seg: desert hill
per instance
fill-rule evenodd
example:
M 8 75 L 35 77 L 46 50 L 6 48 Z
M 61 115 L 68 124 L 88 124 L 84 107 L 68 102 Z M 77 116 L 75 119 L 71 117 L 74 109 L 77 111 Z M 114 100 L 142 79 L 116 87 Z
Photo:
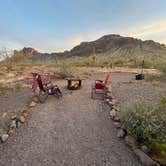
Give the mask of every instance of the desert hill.
M 88 42 L 83 42 L 76 46 L 72 49 L 69 51 L 62 52 L 58 53 L 41 53 L 32 48 L 23 48 L 22 52 L 26 55 L 31 55 L 30 58 L 31 59 L 35 61 L 38 60 L 49 60 L 62 58 L 75 57 L 87 57 L 91 55 L 105 56 L 122 57 L 136 56 L 157 57 L 161 57 L 166 56 L 166 46 L 163 44 L 161 44 L 151 40 L 147 40 L 145 41 L 138 39 L 130 37 L 125 37 L 118 35 L 112 34 L 110 35 L 106 35 L 94 41 Z

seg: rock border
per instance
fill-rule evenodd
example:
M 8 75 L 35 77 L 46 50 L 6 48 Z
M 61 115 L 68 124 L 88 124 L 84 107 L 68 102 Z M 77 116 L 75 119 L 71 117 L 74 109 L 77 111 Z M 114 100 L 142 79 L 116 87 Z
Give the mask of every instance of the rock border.
M 38 101 L 37 97 L 34 95 L 32 98 L 31 102 L 27 105 L 27 108 L 22 111 L 20 115 L 15 115 L 11 117 L 11 120 L 8 126 L 8 130 L 2 134 L 0 136 L 0 144 L 3 143 L 5 143 L 9 138 L 9 137 L 13 136 L 17 129 L 20 128 L 23 123 L 27 121 L 25 120 L 27 120 L 29 116 L 32 111 L 32 108 L 36 107 L 39 102 Z
M 128 134 L 126 130 L 122 127 L 120 118 L 119 113 L 119 108 L 118 108 L 116 103 L 117 103 L 111 91 L 109 91 L 106 95 L 105 99 L 105 103 L 110 107 L 110 111 L 109 114 L 114 123 L 115 126 L 117 130 L 117 137 L 122 140 L 124 140 L 125 144 L 133 151 L 136 156 L 144 166 L 160 166 L 160 164 L 155 161 L 142 150 L 142 148 L 140 149 L 138 145 L 138 143 L 135 138 Z

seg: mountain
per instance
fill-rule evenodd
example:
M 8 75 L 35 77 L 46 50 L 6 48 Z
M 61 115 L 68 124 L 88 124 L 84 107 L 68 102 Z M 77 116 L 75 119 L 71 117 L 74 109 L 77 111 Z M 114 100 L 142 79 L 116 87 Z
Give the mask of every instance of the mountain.
M 166 56 L 166 46 L 163 44 L 158 43 L 151 40 L 142 41 L 142 40 L 130 37 L 125 37 L 118 35 L 113 34 L 109 35 L 106 35 L 94 41 L 88 42 L 83 42 L 76 46 L 72 49 L 69 51 L 67 51 L 59 53 L 50 53 L 52 54 L 44 53 L 40 53 L 34 49 L 32 48 L 25 48 L 22 50 L 25 54 L 26 55 L 34 55 L 29 58 L 35 61 L 40 60 L 49 60 L 62 58 L 79 57 L 86 57 L 92 55 L 103 56 L 101 55 L 107 56 L 111 56 L 115 57 L 124 56 L 122 57 L 129 56 L 140 56 L 153 57 L 158 56 L 156 57 L 162 56 Z
M 95 41 L 89 42 L 83 42 L 79 45 L 73 48 L 70 52 L 71 56 L 88 56 L 93 54 L 97 54 L 99 55 L 103 54 L 111 56 L 140 56 L 138 55 L 145 56 L 160 56 L 164 54 L 166 54 L 166 46 L 162 44 L 155 42 L 151 40 L 144 41 L 130 37 L 123 37 L 119 35 L 107 35 L 105 36 L 104 36 Z

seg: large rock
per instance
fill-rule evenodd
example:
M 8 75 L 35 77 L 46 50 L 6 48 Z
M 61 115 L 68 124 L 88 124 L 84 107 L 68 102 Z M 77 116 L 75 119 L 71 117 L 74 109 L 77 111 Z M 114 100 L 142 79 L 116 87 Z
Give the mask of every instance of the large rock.
M 20 128 L 21 126 L 21 122 L 19 121 L 17 121 L 17 128 Z
M 141 148 L 142 151 L 146 153 L 150 152 L 149 151 L 149 149 L 146 145 L 142 145 Z
M 30 107 L 34 107 L 38 104 L 36 102 L 32 101 L 29 106 Z
M 10 128 L 8 132 L 9 137 L 10 136 L 14 134 L 15 130 L 16 129 Z
M 114 119 L 116 115 L 116 111 L 114 109 L 110 111 L 110 116 L 113 120 Z
M 121 127 L 121 123 L 119 122 L 114 122 L 114 124 L 116 128 L 120 128 Z
M 16 120 L 12 120 L 10 127 L 10 128 L 15 129 L 16 127 Z
M 7 134 L 3 134 L 1 137 L 1 141 L 4 142 L 9 138 L 9 135 Z
M 133 149 L 136 149 L 137 147 L 137 142 L 134 137 L 133 137 L 129 135 L 127 135 L 124 140 L 127 146 L 128 146 Z
M 12 120 L 16 120 L 17 118 L 16 114 L 15 116 L 14 114 L 11 118 Z
M 119 116 L 115 116 L 114 121 L 116 122 L 120 122 L 120 117 Z
M 24 110 L 22 113 L 22 115 L 25 119 L 28 118 L 29 114 L 29 111 L 28 110 Z
M 158 166 L 158 164 L 154 161 L 147 155 L 142 151 L 139 149 L 135 149 L 134 152 L 135 154 L 144 166 Z
M 117 137 L 121 139 L 123 139 L 125 137 L 126 133 L 127 132 L 123 129 L 122 128 L 118 129 L 117 133 Z
M 108 103 L 110 100 L 111 99 L 108 99 L 104 100 Z
M 24 116 L 20 116 L 19 120 L 22 124 L 23 122 L 24 124 L 25 120 Z
M 39 100 L 37 96 L 34 96 L 32 100 L 33 101 L 37 103 L 39 102 Z

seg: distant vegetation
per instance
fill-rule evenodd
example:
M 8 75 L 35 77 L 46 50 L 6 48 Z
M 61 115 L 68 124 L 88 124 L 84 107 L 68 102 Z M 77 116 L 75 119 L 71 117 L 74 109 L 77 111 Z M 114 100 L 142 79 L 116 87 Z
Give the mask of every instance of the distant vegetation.
M 6 60 L 1 64 L 1 68 L 5 69 L 6 71 L 10 71 L 15 65 L 23 67 L 28 66 L 44 64 L 50 63 L 60 65 L 62 69 L 57 69 L 60 71 L 55 71 L 61 75 L 69 75 L 69 74 L 65 67 L 71 68 L 76 66 L 95 67 L 107 67 L 109 68 L 120 67 L 141 68 L 144 59 L 144 68 L 153 68 L 161 70 L 162 75 L 158 76 L 154 75 L 148 75 L 146 80 L 154 81 L 152 80 L 166 81 L 166 46 L 162 44 L 150 40 L 144 41 L 137 39 L 129 37 L 123 37 L 119 35 L 107 35 L 102 37 L 97 40 L 90 42 L 83 42 L 69 51 L 58 53 L 50 53 L 52 54 L 45 53 L 41 53 L 32 48 L 24 48 L 19 51 L 14 51 L 14 55 L 12 57 L 6 56 Z
M 0 83 L 0 93 L 4 94 L 8 92 L 14 91 L 18 91 L 22 89 L 23 87 L 21 83 L 12 84 L 14 85 L 7 83 L 9 84 Z

